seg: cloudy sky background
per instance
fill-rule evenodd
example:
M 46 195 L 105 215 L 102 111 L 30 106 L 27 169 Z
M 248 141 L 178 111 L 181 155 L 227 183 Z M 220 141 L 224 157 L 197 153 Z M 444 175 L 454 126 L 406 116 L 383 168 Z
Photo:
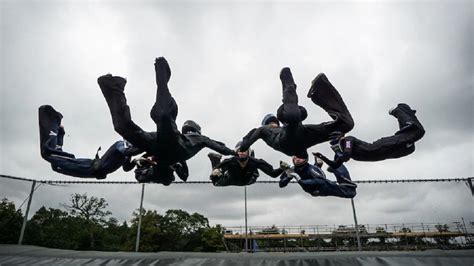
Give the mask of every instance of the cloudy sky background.
M 351 134 L 369 142 L 397 131 L 397 121 L 386 112 L 400 102 L 406 102 L 414 108 L 427 133 L 416 145 L 416 152 L 404 158 L 373 163 L 350 161 L 347 165 L 354 180 L 465 177 L 473 176 L 474 125 L 473 2 L 348 2 L 344 3 L 238 2 L 218 3 L 214 2 L 90 1 L 1 1 L 0 120 L 0 173 L 37 179 L 80 180 L 53 172 L 47 162 L 40 158 L 37 109 L 41 104 L 50 104 L 63 114 L 66 133 L 64 149 L 81 157 L 92 157 L 99 145 L 105 149 L 120 137 L 113 129 L 109 111 L 96 82 L 98 76 L 108 73 L 127 77 L 126 94 L 135 122 L 146 130 L 153 131 L 155 126 L 149 116 L 155 93 L 153 61 L 155 57 L 166 56 L 172 70 L 170 88 L 179 106 L 178 125 L 190 118 L 201 124 L 203 134 L 232 146 L 252 128 L 258 126 L 265 113 L 275 112 L 281 101 L 280 68 L 290 66 L 297 84 L 300 103 L 308 109 L 307 123 L 321 123 L 330 117 L 305 97 L 312 79 L 323 71 L 343 96 L 355 120 L 355 127 Z M 473 197 L 464 183 L 423 184 L 360 184 L 355 200 L 360 223 L 452 222 L 461 220 L 474 221 Z M 249 225 L 272 225 L 349 224 L 353 222 L 349 200 L 337 198 L 313 198 L 296 185 L 281 189 L 276 185 L 255 185 L 248 187 Z M 173 207 L 206 215 L 212 224 L 243 225 L 243 187 L 217 188 L 207 185 L 146 185 L 144 208 L 163 212 Z M 138 208 L 141 185 L 96 185 L 42 186 L 35 191 L 32 212 L 44 205 L 57 208 L 75 192 L 106 198 L 113 215 L 121 220 L 129 220 L 134 209 Z M 21 204 L 29 193 L 31 183 L 0 179 L 0 196 Z M 208 180 L 210 165 L 206 148 L 189 161 L 190 180 Z M 254 147 L 257 156 L 276 166 L 280 160 L 291 159 L 258 141 Z M 108 176 L 107 180 L 134 180 L 133 174 L 119 171 Z M 326 143 L 311 148 L 332 156 Z M 260 180 L 271 180 L 262 173 Z

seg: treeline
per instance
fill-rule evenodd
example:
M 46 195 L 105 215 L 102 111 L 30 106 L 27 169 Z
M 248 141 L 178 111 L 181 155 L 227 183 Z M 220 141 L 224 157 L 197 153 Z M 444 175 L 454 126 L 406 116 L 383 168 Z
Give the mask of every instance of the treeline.
M 85 194 L 72 194 L 70 202 L 61 204 L 62 209 L 41 207 L 27 222 L 23 244 L 34 245 L 53 248 L 80 250 L 120 251 L 134 251 L 136 242 L 138 222 L 138 211 L 132 213 L 133 219 L 129 222 L 119 222 L 107 209 L 108 203 L 102 198 L 90 197 Z M 143 210 L 139 251 L 189 251 L 212 252 L 224 250 L 223 234 L 220 226 L 211 227 L 207 218 L 198 213 L 190 214 L 184 210 L 172 209 L 161 215 L 155 210 Z M 21 210 L 17 210 L 13 203 L 4 198 L 0 204 L 0 244 L 14 244 L 18 243 L 23 217 Z

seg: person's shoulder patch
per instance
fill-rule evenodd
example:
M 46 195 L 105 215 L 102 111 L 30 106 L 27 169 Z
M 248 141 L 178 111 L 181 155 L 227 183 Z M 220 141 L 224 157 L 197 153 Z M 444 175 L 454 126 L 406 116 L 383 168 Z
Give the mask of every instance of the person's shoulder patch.
M 346 141 L 345 143 L 345 147 L 347 148 L 351 148 L 351 142 L 350 141 Z

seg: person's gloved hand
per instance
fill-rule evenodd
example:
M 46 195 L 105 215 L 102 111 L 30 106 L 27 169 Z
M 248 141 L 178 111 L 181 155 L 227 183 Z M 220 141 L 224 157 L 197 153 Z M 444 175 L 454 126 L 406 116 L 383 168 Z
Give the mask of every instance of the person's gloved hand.
M 300 179 L 301 181 L 301 177 L 296 173 L 294 172 L 290 174 L 290 177 L 293 178 L 298 182 Z
M 280 169 L 285 170 L 290 169 L 291 166 L 287 163 L 282 161 L 280 161 Z
M 221 176 L 222 174 L 222 170 L 219 168 L 217 168 L 213 170 L 211 174 L 211 176 Z
M 325 156 L 318 152 L 314 152 L 312 153 L 313 155 L 314 156 L 321 159 Z

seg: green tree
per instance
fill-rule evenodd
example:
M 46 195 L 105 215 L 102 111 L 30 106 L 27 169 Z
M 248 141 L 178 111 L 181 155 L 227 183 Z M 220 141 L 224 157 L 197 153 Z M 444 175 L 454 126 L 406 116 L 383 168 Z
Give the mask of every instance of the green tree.
M 126 222 L 119 224 L 118 220 L 112 217 L 104 223 L 102 230 L 99 235 L 101 236 L 101 250 L 116 251 L 120 250 L 123 251 L 131 251 L 131 249 L 127 249 L 127 243 L 129 242 L 130 234 L 130 228 Z
M 87 193 L 82 194 L 76 193 L 71 195 L 70 204 L 61 204 L 72 216 L 78 216 L 83 218 L 89 221 L 100 223 L 106 223 L 106 217 L 112 213 L 106 210 L 108 204 L 104 198 L 98 198 L 93 196 L 88 198 Z
M 208 219 L 202 215 L 197 213 L 190 214 L 186 211 L 173 209 L 167 211 L 163 216 L 154 211 L 143 211 L 142 216 L 140 243 L 139 251 L 213 251 L 223 249 L 221 228 L 210 228 Z M 138 213 L 134 211 L 130 232 L 131 236 L 127 244 L 127 249 L 133 249 L 136 239 L 136 234 L 138 223 Z
M 181 210 L 171 209 L 165 213 L 161 226 L 165 242 L 163 242 L 164 250 L 177 251 L 201 251 L 202 245 L 200 236 L 205 228 L 209 228 L 209 220 L 200 214 L 194 213 L 191 215 L 185 211 Z
M 75 249 L 84 249 L 84 242 L 87 242 L 88 233 L 85 227 L 85 220 L 77 217 L 73 217 L 63 210 L 51 208 L 46 208 L 43 206 L 38 210 L 28 222 L 27 230 L 25 236 L 25 243 L 29 244 L 56 248 Z
M 142 218 L 139 250 L 145 252 L 150 252 L 155 251 L 164 250 L 162 245 L 163 239 L 163 234 L 162 230 L 161 225 L 163 219 L 162 215 L 158 214 L 156 210 L 147 210 L 143 209 L 142 214 Z M 139 212 L 133 212 L 133 217 L 131 221 L 131 226 L 129 232 L 129 237 L 126 245 L 124 248 L 127 250 L 134 250 L 136 241 L 136 235 L 138 224 L 139 217 L 138 219 Z
M 23 221 L 23 217 L 21 211 L 16 209 L 14 203 L 9 201 L 5 198 L 2 198 L 0 205 L 0 243 L 6 244 L 10 244 L 17 243 L 19 238 L 21 227 Z
M 66 204 L 67 203 L 61 204 L 72 216 L 84 219 L 86 224 L 85 225 L 88 231 L 89 235 L 89 245 L 85 249 L 95 249 L 96 242 L 99 240 L 98 233 L 101 232 L 102 226 L 107 222 L 106 217 L 112 213 L 106 210 L 108 204 L 104 198 L 99 198 L 92 196 L 88 198 L 87 193 L 82 194 L 76 193 L 71 195 L 70 203 Z
M 213 252 L 225 250 L 222 229 L 220 225 L 217 225 L 214 227 L 205 228 L 201 235 L 201 241 L 203 245 L 202 247 L 202 251 L 209 252 Z

